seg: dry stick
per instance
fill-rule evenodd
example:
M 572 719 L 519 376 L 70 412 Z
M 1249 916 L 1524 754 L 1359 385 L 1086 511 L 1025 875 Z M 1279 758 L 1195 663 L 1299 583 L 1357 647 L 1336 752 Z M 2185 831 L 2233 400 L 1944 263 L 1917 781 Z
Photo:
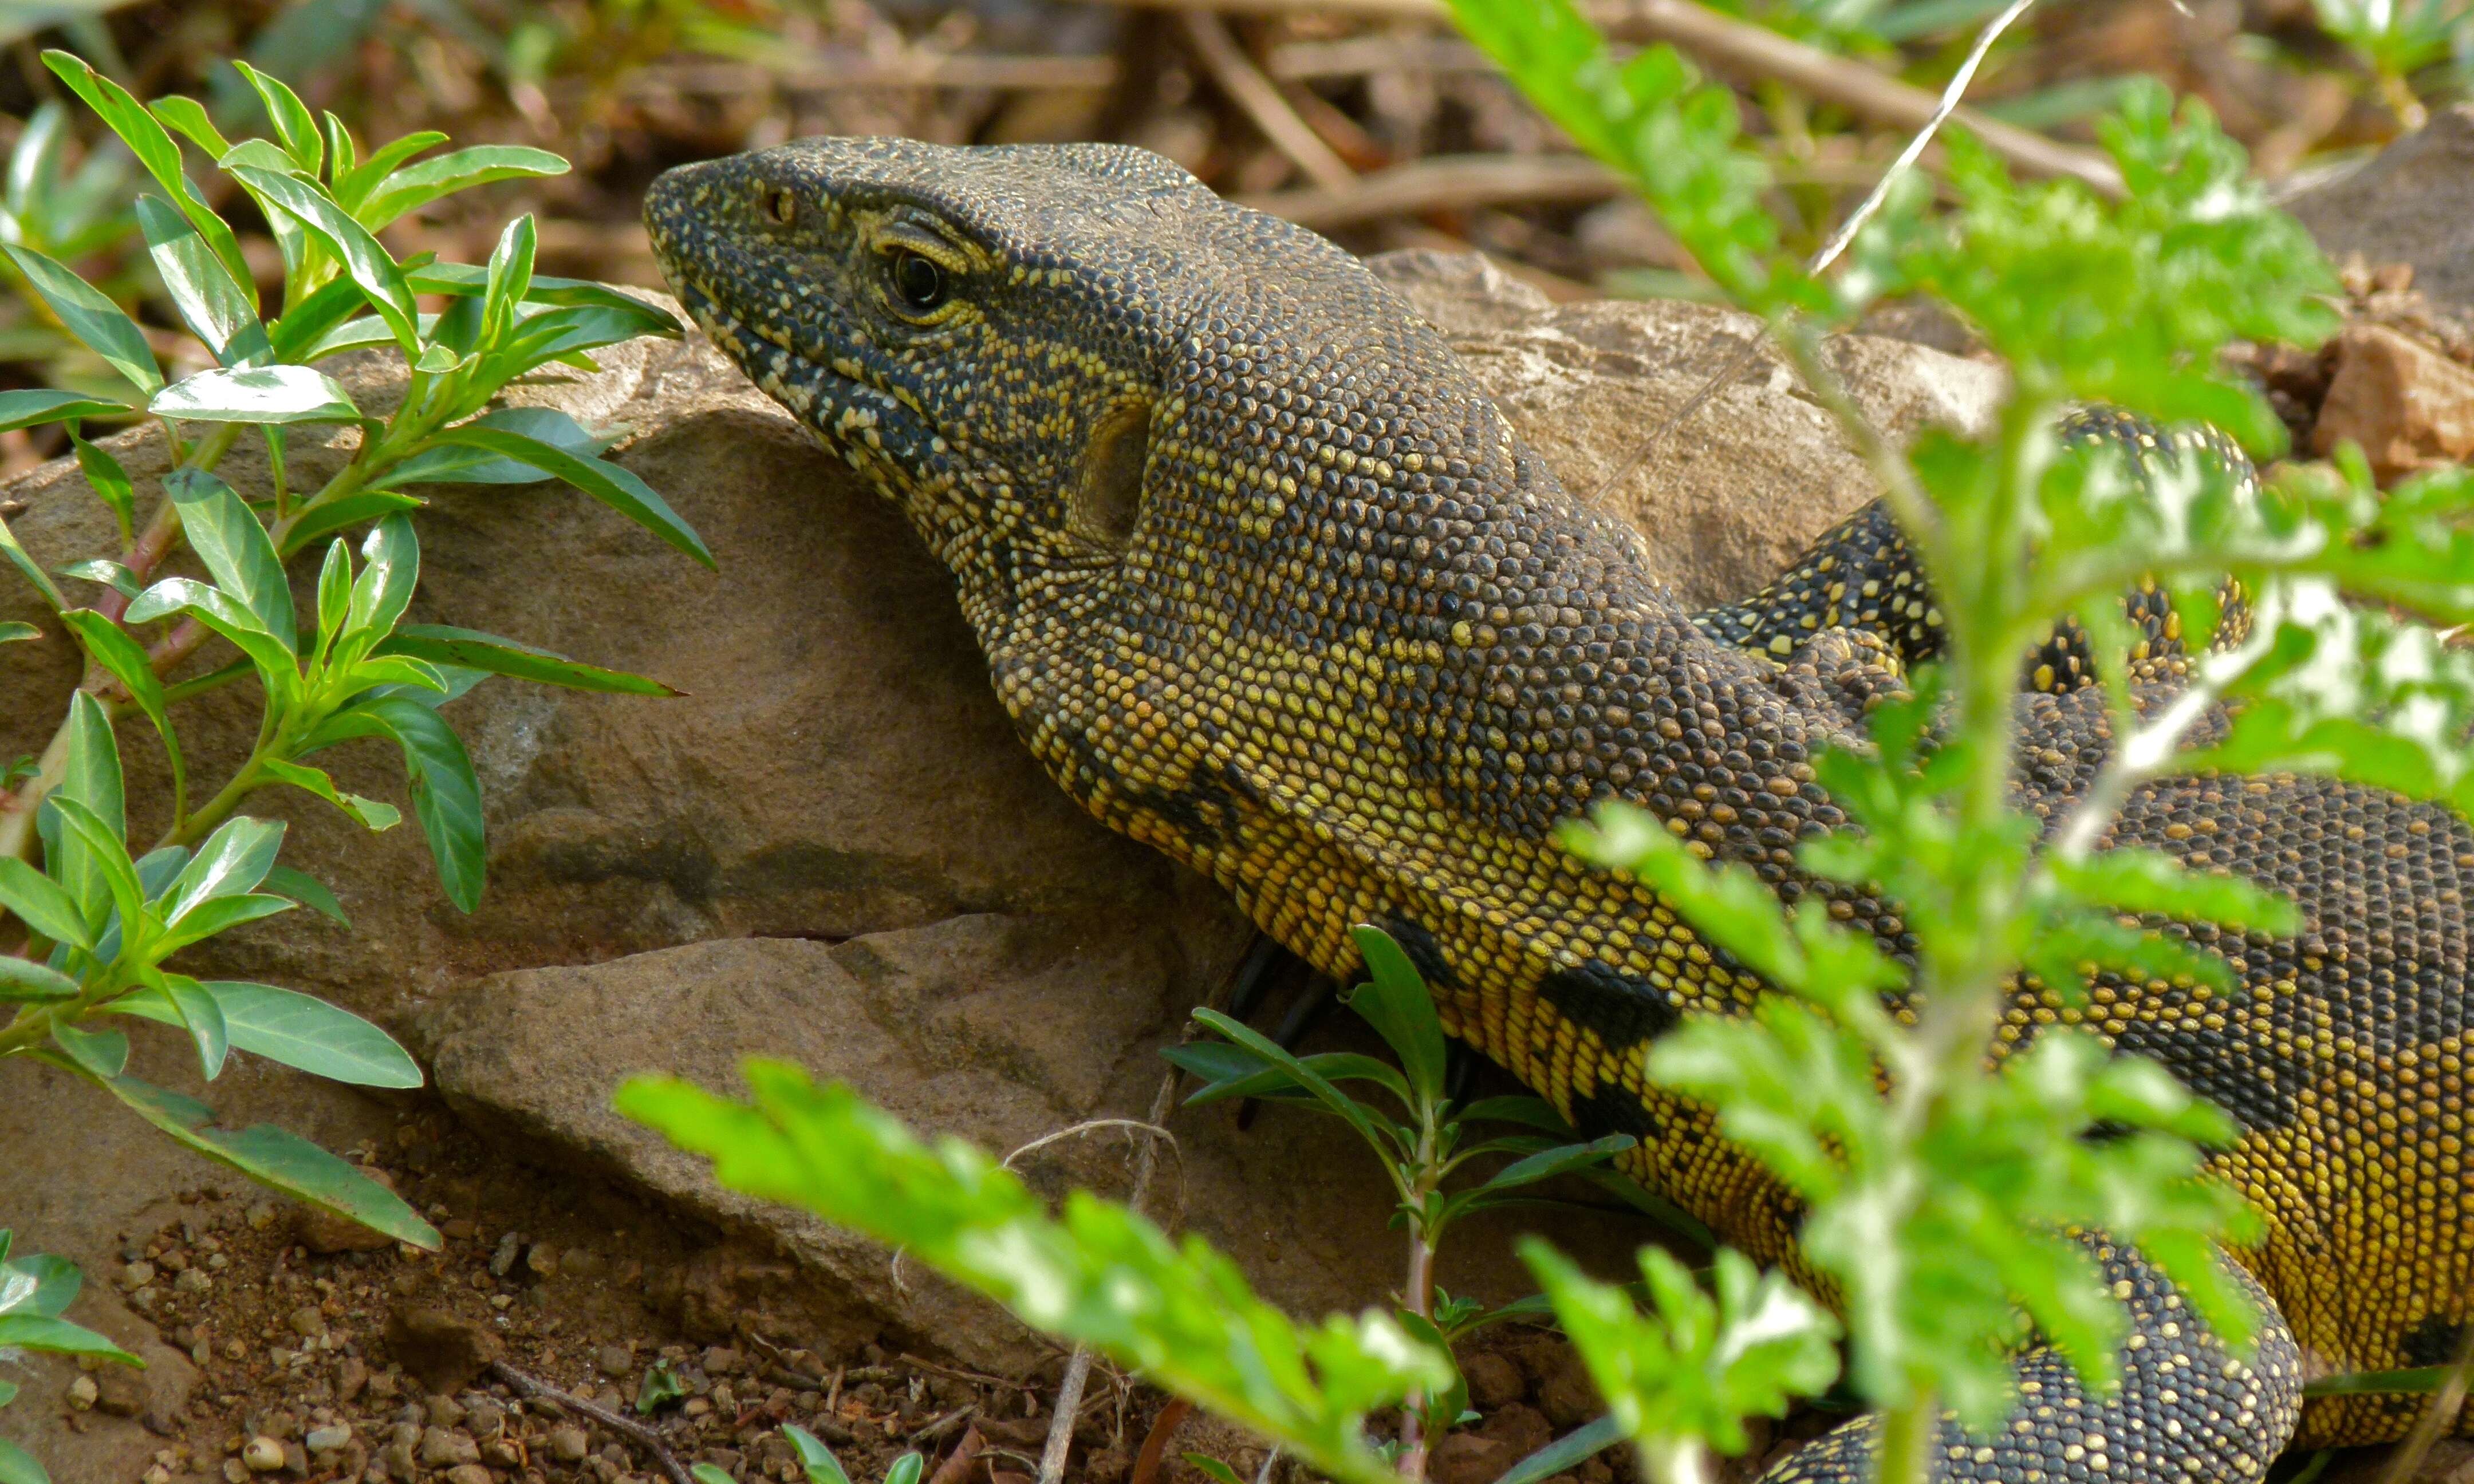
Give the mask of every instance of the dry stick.
M 1222 17 L 1202 11 L 1180 10 L 1176 16 L 1180 30 L 1217 86 L 1240 108 L 1272 144 L 1316 185 L 1327 191 L 1347 191 L 1359 177 L 1299 115 L 1239 45 Z
M 1593 159 L 1578 156 L 1475 155 L 1434 156 L 1356 177 L 1337 187 L 1322 185 L 1240 197 L 1240 203 L 1320 231 L 1385 216 L 1420 215 L 1433 210 L 1534 203 L 1577 203 L 1600 200 L 1621 194 L 1628 186 L 1621 175 Z
M 488 1363 L 487 1372 L 527 1398 L 550 1400 L 562 1408 L 570 1409 L 641 1445 L 673 1484 L 695 1484 L 688 1471 L 673 1455 L 658 1433 L 643 1424 L 590 1400 L 561 1390 L 497 1359 Z
M 1085 1347 L 1075 1348 L 1060 1384 L 1053 1419 L 1040 1460 L 1038 1484 L 1061 1484 L 1092 1364 L 1092 1354 Z M 1157 1165 L 1156 1153 L 1159 1140 L 1144 1139 L 1138 1159 L 1128 1206 L 1140 1214 Z M 1160 1129 L 1172 1107 L 1181 1074 L 1173 1068 L 1160 1083 L 1145 1122 L 1153 1129 Z
M 1920 129 L 1937 110 L 1936 96 L 1854 60 L 1838 58 L 1748 22 L 1736 20 L 1684 0 L 1605 0 L 1584 6 L 1587 13 L 1619 39 L 1666 41 L 1730 72 L 1776 80 L 1819 101 L 1832 103 L 1878 123 L 1908 130 Z M 1993 152 L 2031 176 L 2074 178 L 2117 200 L 2126 193 L 2118 170 L 2108 159 L 1969 109 L 1957 116 Z M 1337 15 L 1447 22 L 1450 14 L 1443 0 L 1103 0 L 1128 8 L 1203 9 L 1234 13 Z
M 1956 113 L 1965 92 L 1994 43 L 2035 1 L 2014 0 L 1980 32 L 1967 58 L 1947 85 L 1934 111 L 1883 173 L 1878 183 L 1813 259 L 1807 272 L 1816 276 L 1828 271 L 1882 205 L 1895 183 L 1913 167 L 1942 125 Z M 1698 413 L 1720 389 L 1741 373 L 1758 351 L 1760 341 L 1749 341 L 1677 411 L 1661 423 L 1622 465 L 1603 479 L 1590 492 L 1588 502 L 1596 504 L 1656 453 L 1669 435 Z

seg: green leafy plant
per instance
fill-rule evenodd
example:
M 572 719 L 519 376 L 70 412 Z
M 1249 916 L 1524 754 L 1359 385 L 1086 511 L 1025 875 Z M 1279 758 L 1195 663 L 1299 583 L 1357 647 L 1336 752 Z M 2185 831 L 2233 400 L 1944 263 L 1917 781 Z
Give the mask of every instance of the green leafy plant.
M 0 1349 L 64 1354 L 135 1366 L 142 1362 L 100 1334 L 61 1317 L 83 1287 L 83 1276 L 73 1263 L 46 1253 L 12 1256 L 12 1232 L 0 1227 Z M 0 1438 L 0 1484 L 43 1484 L 48 1476 L 39 1462 L 16 1445 Z M 0 1408 L 10 1404 L 19 1390 L 15 1384 L 0 1378 Z
M 134 303 L 139 285 L 132 259 L 139 229 L 131 203 L 134 160 L 118 145 L 86 149 L 73 170 L 68 164 L 72 138 L 67 108 L 54 101 L 39 106 L 27 117 L 10 153 L 0 183 L 0 243 L 21 247 L 61 262 L 103 264 L 95 279 L 104 295 L 119 303 Z M 0 357 L 39 363 L 49 385 L 109 397 L 117 375 L 66 328 L 14 263 L 5 263 L 0 273 L 16 298 L 15 311 L 0 323 Z
M 238 1050 L 347 1083 L 418 1087 L 420 1069 L 379 1028 L 313 996 L 262 984 L 197 980 L 173 965 L 199 942 L 305 904 L 341 921 L 337 900 L 316 880 L 278 862 L 284 827 L 238 812 L 257 790 L 280 786 L 315 795 L 374 832 L 399 824 L 396 806 L 343 791 L 312 757 L 370 737 L 401 754 L 413 807 L 449 901 L 470 911 L 483 890 L 486 851 L 478 781 L 444 707 L 494 674 L 601 692 L 668 695 L 668 687 L 483 633 L 403 621 L 419 579 L 418 486 L 569 483 L 710 565 L 694 532 L 634 474 L 598 457 L 610 439 L 550 409 L 493 406 L 507 385 L 551 364 L 589 367 L 594 348 L 679 327 L 665 310 L 599 286 L 535 275 L 531 219 L 510 224 L 487 266 L 394 259 L 373 232 L 404 212 L 472 184 L 566 168 L 543 152 L 491 147 L 420 158 L 443 138 L 417 134 L 363 156 L 339 119 L 316 120 L 281 82 L 243 67 L 278 135 L 229 142 L 194 101 L 172 96 L 147 107 L 72 56 L 53 51 L 43 60 L 112 130 L 160 188 L 133 208 L 152 265 L 182 322 L 215 356 L 215 368 L 167 383 L 145 334 L 120 306 L 36 245 L 0 242 L 34 294 L 117 378 L 105 392 L 0 392 L 0 427 L 64 423 L 85 481 L 118 526 L 120 550 L 47 572 L 0 522 L 0 553 L 36 590 L 86 663 L 56 735 L 0 803 L 0 905 L 17 924 L 0 957 L 0 1061 L 23 1055 L 92 1084 L 183 1145 L 264 1184 L 411 1244 L 435 1248 L 438 1234 L 389 1189 L 317 1145 L 271 1125 L 226 1131 L 205 1103 L 130 1075 L 127 1018 L 157 1020 L 184 1033 L 210 1083 Z M 211 790 L 195 787 L 175 715 L 194 696 L 248 682 L 260 695 L 261 723 L 249 754 Z M 262 209 L 285 263 L 281 313 L 264 318 L 235 234 L 187 177 L 176 132 L 207 154 Z M 135 711 L 157 734 L 172 779 L 167 822 L 149 849 L 133 847 L 114 720 Z M 109 447 L 82 437 L 83 419 L 143 416 L 161 425 L 174 460 L 149 517 L 138 520 L 137 484 Z M 403 397 L 390 414 L 369 415 L 318 362 L 363 347 L 394 347 L 409 368 Z M 349 459 L 314 486 L 290 483 L 289 430 L 324 423 L 356 430 Z M 251 502 L 213 471 L 242 437 L 262 441 L 274 479 L 268 499 Z M 297 610 L 286 563 L 323 542 L 310 602 Z M 236 657 L 204 671 L 187 664 L 210 641 Z M 205 578 L 159 575 L 184 547 Z M 42 1477 L 29 1461 L 8 1483 Z M 34 638 L 20 623 L 0 641 Z
M 2463 0 L 2313 0 L 2320 27 L 2353 52 L 2368 71 L 2379 97 L 2407 131 L 2420 128 L 2427 118 L 2427 108 L 2413 83 L 2416 76 L 2443 61 L 2451 62 L 2461 84 L 2468 61 L 2474 60 L 2474 9 Z
M 1715 1245 L 1700 1223 L 1604 1168 L 1605 1162 L 1637 1142 L 1628 1134 L 1585 1140 L 1542 1099 L 1516 1094 L 1459 1104 L 1446 1095 L 1446 1040 L 1430 992 L 1397 943 L 1379 928 L 1360 925 L 1353 933 L 1370 975 L 1346 1000 L 1381 1036 L 1399 1065 L 1354 1053 L 1329 1052 L 1298 1057 L 1228 1016 L 1203 1008 L 1194 1017 L 1221 1038 L 1168 1049 L 1166 1058 L 1201 1082 L 1188 1106 L 1249 1097 L 1299 1103 L 1342 1119 L 1373 1150 L 1393 1183 L 1409 1249 L 1395 1315 L 1404 1328 L 1448 1358 L 1452 1343 L 1489 1324 L 1544 1313 L 1543 1303 L 1527 1302 L 1493 1309 L 1441 1290 L 1434 1282 L 1435 1260 L 1447 1229 L 1465 1215 L 1534 1199 L 1530 1187 L 1563 1174 L 1589 1176 L 1703 1246 Z M 1449 1386 L 1414 1396 L 1403 1414 L 1395 1462 L 1411 1477 L 1420 1477 L 1430 1445 L 1467 1415 L 1467 1389 L 1456 1373 Z M 1509 1158 L 1488 1177 L 1447 1191 L 1444 1185 L 1470 1163 Z M 1344 1089 L 1348 1083 L 1370 1085 L 1400 1110 L 1399 1118 Z M 1468 1139 L 1469 1124 L 1510 1124 L 1528 1131 Z

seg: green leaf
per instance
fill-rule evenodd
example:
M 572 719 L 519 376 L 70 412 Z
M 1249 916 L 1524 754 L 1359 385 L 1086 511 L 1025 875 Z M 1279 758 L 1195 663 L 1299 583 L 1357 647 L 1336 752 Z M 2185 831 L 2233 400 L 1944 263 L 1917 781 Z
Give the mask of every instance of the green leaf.
M 165 922 L 175 925 L 188 913 L 208 900 L 255 892 L 274 865 L 285 833 L 284 823 L 239 816 L 227 820 L 201 845 L 172 883 L 161 906 Z
M 547 471 L 477 447 L 440 444 L 423 448 L 374 482 L 376 489 L 421 483 L 483 484 L 533 484 L 554 477 Z M 547 443 L 580 458 L 592 458 L 607 447 L 609 440 L 586 429 L 566 413 L 547 408 L 520 407 L 494 410 L 473 420 L 472 426 L 498 428 Z
M 362 226 L 374 231 L 435 200 L 477 185 L 509 179 L 551 177 L 567 173 L 570 166 L 564 158 L 548 152 L 521 146 L 484 145 L 463 149 L 399 169 L 372 191 L 354 214 Z
M 219 898 L 202 903 L 187 912 L 180 923 L 167 929 L 156 945 L 159 956 L 244 924 L 291 910 L 298 904 L 276 896 L 252 894 Z
M 2147 914 L 2287 937 L 2300 930 L 2299 915 L 2292 902 L 2244 877 L 2228 874 L 2195 872 L 2158 850 L 2115 849 L 2074 860 L 2056 858 L 2050 865 L 2059 883 L 2090 902 L 2122 912 Z
M 1181 1454 L 1183 1461 L 1193 1468 L 1221 1484 L 1249 1484 L 1228 1464 L 1205 1454 L 1188 1451 Z
M 0 1438 L 0 1484 L 53 1484 L 50 1476 L 38 1460 L 13 1443 Z
M 1362 956 L 1370 980 L 1350 993 L 1345 1002 L 1376 1029 L 1399 1059 L 1409 1083 L 1425 1102 L 1439 1101 L 1443 1095 L 1446 1063 L 1446 1041 L 1429 990 L 1395 941 L 1379 927 L 1361 923 L 1350 931 Z
M 115 1078 L 126 1068 L 129 1051 L 128 1038 L 117 1032 L 91 1032 L 56 1017 L 51 1026 L 54 1041 L 66 1053 L 70 1067 L 100 1079 Z
M 226 367 L 252 363 L 272 353 L 266 333 L 258 318 L 254 285 L 236 281 L 190 223 L 174 208 L 152 195 L 139 197 L 135 209 L 153 260 L 181 320 Z
M 125 794 L 120 759 L 109 716 L 93 696 L 82 689 L 72 693 L 68 722 L 69 749 L 61 782 L 39 817 L 50 875 L 69 890 L 88 922 L 101 924 L 111 900 L 111 864 L 95 858 L 74 834 L 62 831 L 60 815 L 50 805 L 64 798 L 85 805 L 110 833 L 112 855 L 126 859 L 118 841 L 125 833 Z
M 392 141 L 376 150 L 365 160 L 339 175 L 334 181 L 333 194 L 337 203 L 355 212 L 371 191 L 406 160 L 448 140 L 447 134 L 433 131 L 418 131 Z
M 132 604 L 125 617 L 133 624 L 149 622 L 177 613 L 185 613 L 242 650 L 278 706 L 287 708 L 301 688 L 297 660 L 288 644 L 270 633 L 259 616 L 224 592 L 188 579 L 174 578 L 156 584 Z M 166 690 L 167 700 L 173 698 L 178 686 Z
M 352 319 L 367 300 L 359 286 L 347 278 L 327 282 L 292 306 L 269 328 L 270 341 L 277 359 L 291 363 L 319 358 L 308 352 L 337 327 Z M 394 337 L 391 328 L 362 344 L 383 344 Z M 381 320 L 374 322 L 383 328 L 388 322 Z
M 661 1407 L 684 1399 L 688 1394 L 688 1388 L 666 1360 L 657 1360 L 642 1375 L 638 1393 L 632 1406 L 639 1415 L 649 1415 Z
M 319 880 L 295 868 L 279 865 L 271 870 L 263 884 L 270 892 L 291 898 L 342 925 L 349 927 L 350 922 L 334 894 Z
M 230 228 L 211 209 L 184 175 L 179 148 L 159 123 L 127 90 L 69 52 L 49 49 L 42 54 L 42 61 L 75 92 L 127 143 L 138 159 L 201 233 L 237 284 L 253 282 L 247 261 Z
M 73 335 L 103 358 L 147 396 L 164 384 L 151 347 L 139 326 L 113 301 L 85 282 L 74 272 L 38 251 L 13 243 L 0 243 L 0 251 L 4 250 L 38 296 Z
M 477 781 L 463 745 L 438 713 L 405 698 L 383 697 L 357 701 L 332 715 L 303 741 L 303 754 L 356 736 L 386 736 L 399 744 L 404 757 L 416 815 L 423 824 L 445 891 L 461 911 L 471 912 L 477 904 L 485 874 L 486 846 Z
M 0 856 L 0 904 L 15 914 L 26 925 L 55 943 L 65 943 L 81 949 L 92 949 L 95 939 L 76 899 L 61 885 L 21 859 Z
M 42 1002 L 73 998 L 82 991 L 79 982 L 41 964 L 0 952 L 0 1003 Z
M 400 271 L 371 233 L 312 183 L 254 166 L 230 166 L 230 173 L 266 202 L 298 220 L 305 230 L 330 251 L 374 309 L 386 323 L 408 359 L 420 352 L 416 304 Z
M 808 1478 L 808 1484 L 851 1484 L 848 1474 L 830 1448 L 807 1430 L 792 1424 L 785 1424 L 781 1430 L 790 1444 Z
M 1487 1192 L 1507 1190 L 1546 1180 L 1587 1164 L 1598 1162 L 1637 1145 L 1637 1139 L 1631 1135 L 1613 1134 L 1584 1143 L 1565 1144 L 1539 1151 L 1511 1163 L 1487 1180 L 1478 1189 Z
M 1622 1427 L 1613 1416 L 1602 1416 L 1518 1461 L 1497 1480 L 1497 1484 L 1535 1484 L 1566 1472 L 1623 1440 Z
M 1387 1161 L 1402 1153 L 1386 1125 L 1378 1122 L 1372 1113 L 1287 1050 L 1240 1022 L 1210 1009 L 1196 1009 L 1192 1018 L 1257 1055 L 1277 1067 L 1329 1110 L 1344 1119 Z
M 236 59 L 231 63 L 262 100 L 279 141 L 301 172 L 313 180 L 320 176 L 325 163 L 325 144 L 314 117 L 293 90 L 278 79 L 263 73 Z
M 77 634 L 89 657 L 119 681 L 153 726 L 165 749 L 177 798 L 185 800 L 185 766 L 163 690 L 145 649 L 122 628 L 100 612 L 83 609 L 66 610 L 61 615 L 63 623 Z
M 366 797 L 340 791 L 325 771 L 303 764 L 269 758 L 261 765 L 271 778 L 304 790 L 333 804 L 369 830 L 382 831 L 400 822 L 400 814 L 394 806 Z
M 648 678 L 571 660 L 550 652 L 471 630 L 436 625 L 402 625 L 376 648 L 379 655 L 398 655 L 582 690 L 670 697 L 683 693 Z
M 216 998 L 195 979 L 183 974 L 162 972 L 158 988 L 191 1036 L 206 1081 L 213 1081 L 220 1075 L 230 1048 L 228 1024 Z
M 1637 1257 L 1651 1306 L 1644 1314 L 1621 1289 L 1589 1279 L 1539 1237 L 1523 1238 L 1518 1251 L 1554 1305 L 1557 1316 L 1623 1432 L 1645 1446 L 1705 1443 L 1728 1454 L 1741 1454 L 1750 1443 L 1742 1424 L 1747 1415 L 1783 1416 L 1793 1399 L 1817 1393 L 1838 1375 L 1837 1322 L 1778 1272 L 1760 1274 L 1741 1253 L 1722 1248 L 1712 1265 L 1715 1295 L 1703 1291 L 1691 1273 L 1661 1248 L 1642 1247 Z
M 185 136 L 211 158 L 220 158 L 230 151 L 231 145 L 220 132 L 205 107 L 192 97 L 175 94 L 158 98 L 148 105 L 149 110 L 164 125 Z
M 1231 1099 L 1289 1095 L 1311 1098 L 1313 1092 L 1282 1068 L 1245 1047 L 1225 1042 L 1199 1041 L 1162 1049 L 1163 1059 L 1201 1079 L 1204 1084 L 1185 1100 L 1190 1107 Z M 1375 1058 L 1354 1053 L 1317 1053 L 1298 1058 L 1300 1064 L 1332 1084 L 1364 1080 L 1385 1088 L 1405 1107 L 1415 1106 L 1411 1089 L 1397 1069 Z
M 133 1366 L 141 1366 L 143 1362 L 97 1332 L 65 1320 L 21 1314 L 0 1313 L 0 1348 L 14 1348 L 65 1354 L 92 1356 Z
M 72 432 L 71 442 L 79 466 L 91 490 L 112 513 L 124 546 L 133 543 L 133 482 L 112 453 Z M 120 573 L 128 569 L 111 563 Z M 126 595 L 134 596 L 134 586 Z
M 388 515 L 425 508 L 425 501 L 397 492 L 366 491 L 358 494 L 309 506 L 300 512 L 287 538 L 287 546 L 296 551 L 320 537 L 366 521 L 377 521 Z
M 896 1460 L 886 1472 L 885 1484 L 917 1484 L 923 1474 L 925 1466 L 923 1456 L 915 1452 L 907 1452 Z
M 90 416 L 126 415 L 131 409 L 125 404 L 101 400 L 72 393 L 39 389 L 25 389 L 0 392 L 0 432 Z
M 578 458 L 546 442 L 497 428 L 465 424 L 444 430 L 436 436 L 436 443 L 475 447 L 546 471 L 579 489 L 649 530 L 669 544 L 712 568 L 716 563 L 701 539 L 660 496 L 631 471 L 602 460 Z
M 25 549 L 9 528 L 5 517 L 0 517 L 0 553 L 33 585 L 48 605 L 57 610 L 67 607 L 65 598 L 42 568 Z
M 684 325 L 667 310 L 625 291 L 590 280 L 573 279 L 535 274 L 524 301 L 556 306 L 596 306 L 639 317 L 643 326 L 635 333 L 675 337 L 684 332 Z M 467 297 L 487 295 L 487 271 L 476 265 L 438 262 L 408 270 L 406 274 L 416 292 Z
M 261 1184 L 353 1220 L 377 1233 L 417 1247 L 436 1252 L 442 1243 L 436 1232 L 402 1200 L 343 1160 L 287 1131 L 265 1124 L 232 1132 L 212 1127 L 213 1110 L 192 1098 L 121 1075 L 98 1080 L 126 1104 L 178 1142 Z
M 716 1465 L 701 1462 L 692 1466 L 690 1471 L 691 1476 L 697 1484 L 738 1484 L 729 1474 Z
M 419 579 L 419 553 L 417 539 L 407 517 L 396 513 L 378 522 L 364 540 L 361 553 L 365 565 L 354 581 L 344 628 L 328 659 L 331 666 L 348 670 L 396 628 Z
M 220 588 L 255 614 L 265 632 L 291 652 L 298 626 L 283 564 L 259 518 L 222 479 L 198 468 L 183 467 L 165 479 L 164 490 L 179 507 L 189 540 Z M 208 375 L 255 375 L 258 372 L 205 372 Z
M 515 321 L 517 309 L 529 292 L 537 249 L 537 233 L 532 215 L 526 213 L 505 227 L 488 263 L 488 275 L 483 301 L 481 342 L 484 346 L 494 345 Z
M 221 1010 L 231 1048 L 255 1054 L 333 1081 L 367 1087 L 408 1089 L 424 1085 L 419 1065 L 386 1032 L 371 1022 L 311 995 L 268 985 L 237 981 L 207 981 L 201 986 Z M 180 1023 L 174 1007 L 151 990 L 121 996 L 107 1008 L 170 1024 Z
M 191 420 L 259 423 L 339 422 L 358 420 L 362 415 L 346 391 L 327 374 L 306 366 L 277 365 L 206 371 L 165 387 L 151 400 L 148 410 L 160 417 Z
M 55 812 L 61 825 L 63 841 L 74 843 L 79 860 L 99 879 L 121 917 L 125 932 L 133 932 L 143 920 L 144 893 L 118 829 L 81 800 L 68 796 L 66 788 L 54 792 L 42 807 Z
M 0 623 L 0 643 L 31 641 L 41 638 L 42 631 L 32 624 L 13 620 Z

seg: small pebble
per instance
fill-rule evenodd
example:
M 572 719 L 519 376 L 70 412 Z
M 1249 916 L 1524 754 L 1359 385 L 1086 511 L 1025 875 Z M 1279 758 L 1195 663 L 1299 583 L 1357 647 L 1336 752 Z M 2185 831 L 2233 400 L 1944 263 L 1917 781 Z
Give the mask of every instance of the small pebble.
M 133 1291 L 151 1282 L 157 1275 L 157 1267 L 150 1261 L 138 1260 L 127 1263 L 119 1279 L 119 1286 L 126 1291 Z
M 581 1427 L 569 1425 L 554 1428 L 547 1434 L 547 1445 L 552 1457 L 566 1463 L 581 1462 L 590 1451 L 588 1435 Z
M 458 1466 L 448 1471 L 444 1476 L 444 1484 L 495 1484 L 494 1476 L 486 1467 L 476 1462 Z
M 246 1470 L 252 1472 L 270 1472 L 282 1468 L 285 1460 L 283 1445 L 279 1440 L 261 1434 L 249 1440 L 242 1449 L 240 1459 Z
M 453 1398 L 444 1395 L 433 1395 L 426 1400 L 424 1410 L 427 1423 L 435 1427 L 449 1428 L 461 1425 L 467 1418 L 467 1409 Z
M 607 1345 L 599 1348 L 596 1353 L 596 1366 L 603 1374 L 614 1376 L 625 1375 L 634 1368 L 633 1354 L 626 1347 L 618 1345 Z
M 91 1376 L 80 1375 L 72 1379 L 67 1389 L 67 1405 L 74 1411 L 85 1411 L 93 1407 L 99 1393 L 98 1385 Z
M 327 1453 L 342 1448 L 352 1440 L 352 1430 L 349 1424 L 338 1423 L 313 1428 L 306 1433 L 303 1443 L 310 1453 Z
M 521 1234 L 511 1231 L 502 1235 L 494 1252 L 488 1265 L 492 1276 L 503 1278 L 513 1270 L 521 1253 L 523 1243 Z
M 327 1327 L 324 1315 L 316 1305 L 302 1305 L 292 1310 L 287 1317 L 288 1326 L 297 1334 L 305 1338 L 316 1338 L 325 1334 Z
M 212 1289 L 212 1281 L 206 1269 L 191 1267 L 182 1272 L 174 1282 L 175 1291 L 183 1294 L 205 1294 Z
M 478 1447 L 469 1435 L 459 1430 L 431 1426 L 423 1431 L 418 1457 L 424 1466 L 435 1469 L 448 1468 L 462 1464 L 478 1463 L 479 1453 Z

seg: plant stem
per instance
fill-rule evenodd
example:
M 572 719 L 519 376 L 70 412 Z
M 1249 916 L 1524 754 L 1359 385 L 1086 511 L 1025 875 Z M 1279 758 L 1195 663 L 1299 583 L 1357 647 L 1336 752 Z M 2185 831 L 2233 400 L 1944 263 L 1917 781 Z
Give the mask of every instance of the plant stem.
M 1922 1397 L 1905 1405 L 1881 1413 L 1876 1477 L 1880 1484 L 1926 1484 L 1928 1445 L 1939 1407 L 1930 1396 Z

